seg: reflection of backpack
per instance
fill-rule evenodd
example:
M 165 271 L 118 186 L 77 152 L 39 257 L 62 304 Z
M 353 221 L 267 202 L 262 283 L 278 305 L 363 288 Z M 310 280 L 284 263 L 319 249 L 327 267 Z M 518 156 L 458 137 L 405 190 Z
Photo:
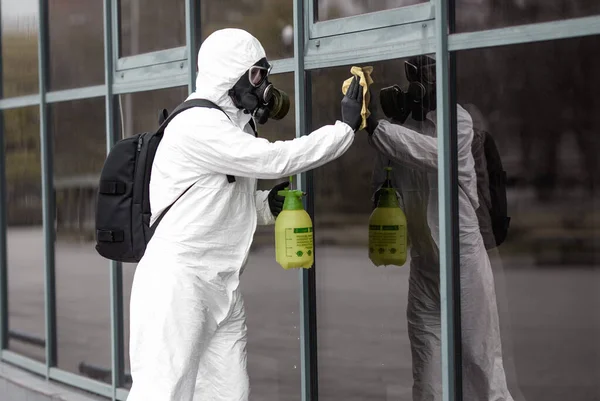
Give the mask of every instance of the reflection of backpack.
M 182 103 L 169 115 L 165 112 L 161 112 L 160 127 L 156 132 L 138 134 L 117 142 L 108 155 L 101 173 L 99 187 L 96 214 L 96 250 L 102 256 L 108 259 L 129 263 L 139 262 L 142 257 L 158 223 L 176 201 L 192 187 L 189 187 L 170 205 L 164 211 L 154 224 L 150 226 L 151 211 L 149 196 L 150 177 L 154 158 L 166 127 L 175 116 L 186 109 L 197 107 L 220 109 L 217 105 L 203 99 L 193 99 Z M 235 182 L 235 177 L 228 176 L 229 182 Z
M 506 187 L 507 175 L 503 168 L 501 158 L 492 135 L 482 130 L 474 129 L 474 134 L 472 146 L 472 151 L 475 162 L 475 168 L 477 176 L 477 186 L 479 202 L 479 207 L 476 212 L 486 249 L 491 249 L 502 244 L 506 239 L 510 223 L 510 218 L 507 214 L 507 204 Z

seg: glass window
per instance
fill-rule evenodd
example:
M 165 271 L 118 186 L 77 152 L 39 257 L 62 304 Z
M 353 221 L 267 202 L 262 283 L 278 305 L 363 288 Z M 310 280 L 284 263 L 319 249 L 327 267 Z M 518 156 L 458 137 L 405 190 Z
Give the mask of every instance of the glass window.
M 289 0 L 254 0 L 250 1 L 228 0 L 210 0 L 201 2 L 202 36 L 206 37 L 216 30 L 224 28 L 238 28 L 246 30 L 255 36 L 261 43 L 265 49 L 268 58 L 272 60 L 294 56 L 293 33 L 293 2 Z
M 122 138 L 131 136 L 141 132 L 151 131 L 158 128 L 159 113 L 162 109 L 166 109 L 170 112 L 187 98 L 188 94 L 188 90 L 187 86 L 157 90 L 149 92 L 141 92 L 121 95 L 117 97 L 117 101 L 120 108 L 120 112 L 122 119 Z
M 342 157 L 314 171 L 316 264 L 317 296 L 319 400 L 357 399 L 411 399 L 412 381 L 410 336 L 420 332 L 420 326 L 410 330 L 406 314 L 411 298 L 409 260 L 402 266 L 376 267 L 370 259 L 370 216 L 373 211 L 373 182 L 377 187 L 383 183 L 381 178 L 387 163 L 377 163 L 379 153 L 370 145 L 366 131 L 359 131 L 351 148 Z M 331 124 L 341 118 L 342 82 L 351 77 L 350 66 L 312 71 L 312 129 Z M 401 194 L 412 196 L 406 215 L 409 224 L 421 224 L 424 220 L 423 200 L 428 193 L 422 175 L 393 163 L 393 184 Z M 374 84 L 371 88 L 372 100 L 379 118 L 384 118 L 379 101 L 379 92 L 381 88 L 397 84 L 405 88 L 404 59 L 372 63 Z M 402 246 L 397 249 L 386 245 L 382 252 L 386 256 L 400 254 Z M 431 364 L 430 370 L 440 378 L 441 367 Z M 439 262 L 428 260 L 427 269 L 435 270 Z M 411 239 L 423 245 L 430 243 L 427 237 Z M 379 232 L 375 232 L 371 247 L 380 243 Z M 381 245 L 371 255 L 377 262 Z M 398 241 L 404 241 L 399 230 Z M 378 228 L 385 224 L 372 224 Z
M 471 116 L 475 139 L 480 141 L 485 130 L 496 145 L 507 177 L 506 186 L 510 223 L 505 242 L 494 248 L 494 241 L 502 237 L 502 214 L 484 206 L 478 219 L 474 218 L 473 207 L 467 204 L 460 210 L 461 234 L 461 273 L 463 277 L 462 308 L 463 356 L 473 351 L 472 360 L 464 359 L 464 399 L 488 398 L 474 392 L 484 389 L 483 382 L 496 383 L 497 398 L 502 398 L 504 374 L 500 368 L 500 343 L 496 330 L 500 327 L 504 368 L 509 390 L 515 399 L 573 400 L 578 401 L 590 400 L 600 394 L 600 349 L 596 340 L 600 334 L 598 248 L 598 179 L 600 171 L 598 161 L 600 120 L 598 99 L 600 59 L 596 50 L 600 47 L 600 36 L 458 52 L 457 57 L 457 96 L 460 106 Z M 483 155 L 488 167 L 476 162 L 479 205 L 493 205 L 504 197 L 485 196 L 494 188 L 501 188 L 490 167 L 497 159 L 485 147 Z M 481 239 L 473 228 L 479 226 L 489 250 L 486 255 Z M 467 375 L 480 365 L 485 369 L 481 377 Z M 481 348 L 478 333 L 486 338 L 485 347 Z M 490 372 L 493 361 L 496 367 L 493 379 Z M 484 145 L 493 143 L 484 136 Z M 474 141 L 473 157 L 477 148 Z
M 11 0 L 0 0 L 1 12 L 2 36 L 1 40 L 2 50 L 2 97 L 11 97 L 34 94 L 39 91 L 38 68 L 38 41 L 37 37 L 38 25 L 38 3 L 33 1 Z
M 252 397 L 277 401 L 300 400 L 299 298 L 298 275 L 293 271 L 285 271 L 275 262 L 274 235 L 273 226 L 257 228 L 247 265 L 242 276 L 241 287 L 246 309 L 248 332 L 248 367 Z M 154 129 L 159 110 L 166 107 L 170 112 L 187 97 L 187 86 L 156 91 L 122 95 L 121 100 L 124 110 L 125 135 L 130 135 L 141 130 Z M 272 141 L 293 139 L 295 135 L 294 108 L 294 83 L 293 74 L 283 74 L 270 77 L 274 85 L 288 93 L 292 101 L 292 105 L 286 118 L 279 121 L 270 121 L 259 129 L 260 136 Z M 126 374 L 130 372 L 129 347 L 129 304 L 131 287 L 135 270 L 135 265 L 126 265 L 124 269 L 124 297 L 126 364 Z M 259 188 L 267 190 L 282 180 L 275 181 L 259 181 Z M 128 377 L 127 388 L 131 385 Z
M 122 0 L 119 2 L 120 46 L 120 56 L 124 57 L 182 46 L 186 45 L 185 0 L 166 1 L 160 0 Z
M 600 2 L 593 0 L 518 0 L 510 1 L 488 0 L 456 0 L 456 27 L 458 32 L 474 31 L 488 29 L 558 20 L 596 15 L 600 14 Z
M 54 1 L 48 2 L 49 40 L 49 86 L 51 90 L 56 90 L 100 84 L 104 82 L 103 2 L 99 1 L 90 2 L 69 0 L 70 1 Z
M 6 179 L 7 223 L 9 327 L 9 349 L 13 350 L 41 361 L 45 361 L 44 264 L 44 240 L 42 222 L 39 106 L 23 108 L 3 111 L 4 125 L 3 135 L 6 158 Z
M 111 382 L 110 292 L 109 263 L 94 250 L 95 232 L 95 205 L 99 175 L 106 156 L 106 142 L 104 97 L 50 104 L 51 123 L 50 127 L 54 148 L 54 187 L 56 207 L 56 241 L 55 245 L 56 275 L 58 367 L 67 371 L 84 375 L 107 383 Z
M 315 0 L 316 12 L 315 19 L 321 21 L 353 16 L 373 12 L 408 6 L 428 2 L 428 0 L 356 0 L 352 1 L 344 0 Z

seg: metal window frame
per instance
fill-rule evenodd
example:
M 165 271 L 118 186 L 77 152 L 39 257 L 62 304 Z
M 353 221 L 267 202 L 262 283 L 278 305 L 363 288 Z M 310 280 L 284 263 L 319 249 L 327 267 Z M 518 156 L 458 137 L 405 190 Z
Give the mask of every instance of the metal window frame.
M 121 37 L 120 32 L 120 0 L 111 0 L 111 5 L 112 53 L 112 57 L 115 68 L 115 73 L 124 70 L 137 67 L 145 67 L 163 63 L 173 63 L 183 61 L 187 61 L 186 46 L 182 46 L 174 48 L 155 51 L 128 56 L 121 57 L 120 52 Z M 187 13 L 188 9 L 186 4 L 186 20 L 188 15 Z
M 3 110 L 33 106 L 39 106 L 40 102 L 40 97 L 37 93 L 33 95 L 28 95 L 22 96 L 3 99 L 0 99 L 0 109 Z
M 114 86 L 113 93 L 118 94 L 133 93 L 142 91 L 163 89 L 171 87 L 185 85 L 187 82 L 186 77 L 190 74 L 189 63 L 191 59 L 189 50 L 190 40 L 188 33 L 191 16 L 191 11 L 200 9 L 194 5 L 190 6 L 190 0 L 186 0 L 186 45 L 174 48 L 121 57 L 120 53 L 120 0 L 110 0 L 110 16 L 109 20 L 111 33 L 110 38 L 113 82 Z
M 301 400 L 318 400 L 317 346 L 316 339 L 317 334 L 316 319 L 316 287 L 315 283 L 316 255 L 315 264 L 312 268 L 307 270 L 303 269 L 299 272 L 300 302 L 300 325 L 299 329 L 301 370 Z M 309 134 L 310 119 L 308 115 L 310 108 L 307 95 L 310 90 L 309 86 L 310 82 L 305 70 L 304 54 L 305 44 L 308 37 L 304 28 L 304 19 L 306 8 L 303 0 L 293 0 L 294 36 L 294 60 L 295 112 L 296 138 Z M 305 202 L 309 213 L 314 220 L 314 198 L 312 186 L 307 185 L 313 173 L 310 172 L 296 175 L 297 188 L 309 194 Z
M 440 292 L 441 324 L 441 364 L 443 401 L 462 401 L 462 376 L 460 302 L 460 257 L 458 209 L 458 160 L 456 114 L 456 94 L 453 85 L 456 81 L 455 72 L 454 54 L 450 53 L 448 44 L 449 38 L 448 32 L 452 32 L 454 28 L 454 12 L 450 17 L 449 6 L 454 4 L 453 0 L 435 0 L 435 28 L 436 33 L 435 37 L 437 110 L 438 161 L 439 233 Z
M 48 2 L 39 0 L 38 36 L 39 107 L 40 143 L 42 187 L 43 228 L 45 249 L 44 256 L 45 339 L 46 343 L 46 378 L 50 377 L 51 370 L 58 365 L 57 353 L 56 294 L 55 243 L 54 223 L 55 219 L 53 172 L 53 143 L 49 128 L 49 107 L 47 103 L 47 95 L 49 79 L 49 65 Z
M 111 261 L 108 263 L 110 271 L 110 296 L 111 348 L 111 381 L 110 392 L 111 400 L 115 401 L 117 397 L 117 389 L 124 384 L 125 357 L 124 352 L 124 326 L 123 303 L 124 299 L 122 263 Z M 104 0 L 104 10 L 103 14 L 104 26 L 104 34 L 105 82 L 105 113 L 106 147 L 107 155 L 120 136 L 116 127 L 116 105 L 113 92 L 113 82 L 114 76 L 112 68 L 114 64 L 114 51 L 113 46 L 114 42 L 112 25 L 110 16 L 114 15 L 112 7 L 116 4 L 111 0 Z
M 416 23 L 420 22 L 433 20 L 435 16 L 433 1 L 415 5 L 374 12 L 353 16 L 323 21 L 316 21 L 316 15 L 317 7 L 316 0 L 308 2 L 305 12 L 305 18 L 309 23 L 309 38 L 314 39 L 350 33 L 354 33 L 392 26 Z
M 0 358 L 1 360 L 3 350 L 7 349 L 9 345 L 9 333 L 8 278 L 8 259 L 7 254 L 8 250 L 7 241 L 7 200 L 5 195 L 7 190 L 6 179 L 5 140 L 6 136 L 4 134 L 5 127 L 4 120 L 4 112 L 0 110 L 0 214 Z M 0 27 L 0 97 L 4 96 L 4 90 L 3 86 L 4 80 L 3 60 L 2 55 L 3 31 L 1 25 Z M 0 24 L 2 20 L 0 6 Z
M 13 351 L 6 349 L 0 350 L 0 354 L 2 361 L 18 366 L 31 372 L 37 374 L 41 376 L 47 377 L 48 371 L 45 362 L 41 362 L 25 356 L 23 356 Z
M 448 50 L 453 51 L 468 50 L 500 46 L 515 45 L 552 40 L 560 40 L 586 36 L 594 36 L 600 34 L 600 15 L 594 16 L 561 20 L 525 25 L 494 29 L 482 31 L 452 34 L 449 37 L 449 43 Z
M 455 241 L 458 228 L 456 205 L 452 203 L 457 191 L 454 113 L 451 105 L 455 103 L 453 52 L 474 49 L 600 35 L 600 15 L 464 33 L 452 33 L 453 7 L 447 0 L 433 0 L 429 3 L 329 21 L 314 21 L 315 0 L 294 0 L 294 57 L 273 61 L 273 73 L 294 73 L 296 109 L 296 137 L 310 133 L 310 70 L 402 58 L 435 52 L 438 60 L 438 121 L 439 166 L 438 182 L 440 187 L 440 264 L 442 311 L 442 356 L 444 401 L 460 401 L 460 315 L 457 270 L 458 246 Z M 115 95 L 175 87 L 185 85 L 192 91 L 195 85 L 196 55 L 201 30 L 199 14 L 201 0 L 186 0 L 186 46 L 127 57 L 119 57 L 119 23 L 118 0 L 103 0 L 105 76 L 105 84 L 48 92 L 48 26 L 47 1 L 39 0 L 38 43 L 39 93 L 0 99 L 0 111 L 31 106 L 39 108 L 44 232 L 44 270 L 46 362 L 40 362 L 8 350 L 8 297 L 6 173 L 4 146 L 0 146 L 0 359 L 41 376 L 116 400 L 126 400 L 128 392 L 124 387 L 123 286 L 121 265 L 109 262 L 110 276 L 111 340 L 111 384 L 105 384 L 57 368 L 55 259 L 54 250 L 54 218 L 52 140 L 49 128 L 49 104 L 98 97 L 105 97 L 107 152 L 119 137 Z M 300 318 L 301 392 L 303 401 L 318 400 L 317 320 L 315 267 L 299 274 Z M 314 187 L 312 172 L 297 175 L 298 186 L 312 195 Z M 306 200 L 307 211 L 314 216 L 314 199 L 310 195 Z
M 119 43 L 119 11 L 114 9 L 111 12 L 112 18 L 111 27 L 113 36 L 111 40 L 113 48 L 112 52 L 114 68 L 114 94 L 121 94 L 152 90 L 164 89 L 188 84 L 190 92 L 194 86 L 189 84 L 189 77 L 196 74 L 198 38 L 201 31 L 200 6 L 200 0 L 186 0 L 186 45 L 174 48 L 145 53 L 120 58 L 118 53 Z M 294 71 L 294 58 L 271 60 L 274 74 Z M 118 0 L 112 0 L 111 6 L 118 7 Z
M 180 47 L 169 49 L 155 51 L 132 56 L 122 57 L 116 60 L 116 72 L 132 69 L 151 66 L 159 64 L 163 64 L 183 61 L 187 61 L 187 50 L 186 46 L 180 46 Z
M 410 24 L 393 26 L 362 32 L 347 33 L 342 35 L 308 40 L 305 59 L 305 68 L 311 70 L 352 64 L 354 65 L 390 59 L 407 57 L 422 54 L 433 53 L 435 49 L 434 30 L 434 24 L 430 22 L 420 22 Z
M 190 94 L 195 90 L 196 76 L 197 55 L 199 33 L 201 32 L 200 0 L 186 0 L 185 4 L 186 8 L 186 54 L 188 61 L 188 66 L 187 70 L 188 76 L 188 90 Z

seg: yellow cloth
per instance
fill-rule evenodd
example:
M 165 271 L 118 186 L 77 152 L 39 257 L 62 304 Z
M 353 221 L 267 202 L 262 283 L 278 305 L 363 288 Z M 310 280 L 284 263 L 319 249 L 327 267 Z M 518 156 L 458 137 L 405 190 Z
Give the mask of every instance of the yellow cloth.
M 372 66 L 361 67 L 353 66 L 350 71 L 352 75 L 357 77 L 360 79 L 359 83 L 363 88 L 363 103 L 361 111 L 362 121 L 361 125 L 359 130 L 365 129 L 366 125 L 367 118 L 370 116 L 370 112 L 368 108 L 370 103 L 370 98 L 369 87 L 373 82 L 371 75 L 373 68 Z M 345 95 L 352 81 L 353 77 L 343 82 L 342 89 L 343 94 Z

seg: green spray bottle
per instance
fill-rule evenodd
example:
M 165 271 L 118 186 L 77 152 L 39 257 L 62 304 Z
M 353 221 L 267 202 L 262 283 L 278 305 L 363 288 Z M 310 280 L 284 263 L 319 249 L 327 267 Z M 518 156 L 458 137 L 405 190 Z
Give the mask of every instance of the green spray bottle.
M 395 188 L 392 186 L 390 177 L 392 168 L 387 166 L 386 171 L 387 177 L 385 182 L 380 190 L 380 194 L 377 206 L 370 216 L 369 225 L 369 258 L 375 266 L 389 265 L 401 266 L 405 264 L 407 257 L 407 224 L 405 215 L 399 205 Z
M 312 221 L 309 215 L 305 210 L 302 202 L 303 192 L 299 190 L 286 189 L 278 192 L 278 194 L 285 197 L 283 209 L 276 219 L 275 229 L 276 260 L 284 269 L 297 268 L 303 268 L 308 269 L 312 267 L 314 262 L 313 227 Z

